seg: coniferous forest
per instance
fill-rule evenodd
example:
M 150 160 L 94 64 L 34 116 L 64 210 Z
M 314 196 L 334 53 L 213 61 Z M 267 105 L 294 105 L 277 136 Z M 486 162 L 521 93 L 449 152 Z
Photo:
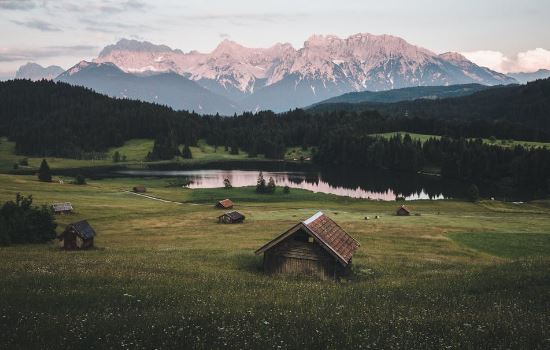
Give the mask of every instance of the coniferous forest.
M 508 148 L 485 144 L 475 138 L 490 138 L 542 141 L 550 141 L 550 130 L 546 119 L 538 113 L 525 115 L 521 122 L 515 118 L 507 118 L 504 112 L 502 118 L 472 118 L 468 116 L 451 118 L 438 118 L 432 107 L 425 118 L 416 113 L 414 118 L 389 116 L 371 110 L 353 111 L 307 111 L 299 109 L 280 114 L 267 111 L 237 115 L 231 117 L 201 116 L 193 112 L 177 111 L 155 104 L 106 97 L 87 89 L 49 81 L 30 82 L 24 79 L 0 83 L 0 135 L 4 135 L 16 142 L 16 151 L 21 155 L 54 156 L 84 159 L 92 154 L 104 152 L 110 147 L 121 146 L 125 141 L 136 138 L 156 139 L 148 160 L 170 159 L 179 153 L 178 145 L 195 145 L 199 139 L 206 139 L 209 144 L 237 151 L 241 149 L 253 155 L 262 154 L 268 158 L 282 159 L 287 147 L 312 147 L 314 151 L 313 161 L 320 165 L 350 165 L 407 172 L 417 172 L 427 165 L 440 167 L 443 177 L 481 183 L 485 182 L 500 183 L 515 187 L 533 187 L 543 191 L 548 191 L 550 172 L 550 151 L 546 149 Z M 445 136 L 431 139 L 424 143 L 416 142 L 406 135 L 386 139 L 370 137 L 369 134 L 391 131 L 412 132 Z M 537 81 L 535 96 L 545 96 L 550 80 Z M 525 94 L 514 97 L 516 106 L 529 104 L 533 96 Z M 476 102 L 483 105 L 478 96 Z

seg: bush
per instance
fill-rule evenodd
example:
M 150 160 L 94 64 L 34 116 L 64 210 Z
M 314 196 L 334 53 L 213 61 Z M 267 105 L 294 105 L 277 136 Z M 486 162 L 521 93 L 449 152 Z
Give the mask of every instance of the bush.
M 13 164 L 13 169 L 16 170 L 19 168 L 19 165 L 16 163 Z
M 28 158 L 24 158 L 19 161 L 19 165 L 24 166 L 28 166 Z
M 283 188 L 283 192 L 284 194 L 288 194 L 290 193 L 290 189 L 288 185 L 287 187 L 286 184 Z
M 85 185 L 86 183 L 85 177 L 84 176 L 79 174 L 79 175 L 76 176 L 74 184 L 75 183 L 77 185 Z
M 49 241 L 56 237 L 55 229 L 57 225 L 51 209 L 45 206 L 40 207 L 32 206 L 33 196 L 25 197 L 17 193 L 15 201 L 9 201 L 4 203 L 0 210 L 0 245 L 7 245 L 13 243 L 41 243 Z

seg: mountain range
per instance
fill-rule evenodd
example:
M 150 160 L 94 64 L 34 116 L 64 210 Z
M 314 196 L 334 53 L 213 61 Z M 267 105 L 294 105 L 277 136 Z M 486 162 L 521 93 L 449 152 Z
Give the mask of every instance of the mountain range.
M 474 64 L 458 53 L 437 54 L 427 49 L 410 44 L 401 38 L 389 35 L 377 35 L 362 33 L 343 38 L 330 35 L 312 35 L 299 50 L 287 43 L 278 43 L 268 48 L 249 48 L 229 40 L 223 40 L 211 53 L 187 52 L 142 41 L 123 39 L 112 45 L 106 46 L 92 62 L 81 62 L 58 77 L 61 81 L 84 86 L 115 97 L 125 97 L 166 104 L 176 109 L 189 108 L 201 113 L 218 112 L 223 115 L 232 114 L 236 111 L 254 111 L 268 109 L 278 112 L 298 107 L 304 107 L 345 93 L 367 91 L 380 91 L 419 86 L 444 86 L 460 84 L 503 85 L 517 83 L 514 78 Z M 170 76 L 173 80 L 169 89 L 157 80 L 163 80 Z M 115 74 L 114 67 L 120 69 Z
M 540 79 L 545 79 L 550 77 L 550 70 L 544 69 L 540 69 L 535 72 L 531 72 L 527 73 L 523 72 L 515 73 L 510 73 L 507 75 L 515 79 L 520 83 L 523 84 Z
M 177 110 L 183 110 L 194 111 L 201 114 L 214 114 L 220 111 L 229 114 L 239 112 L 238 106 L 228 99 L 218 95 L 190 80 L 176 73 L 170 71 L 163 73 L 137 75 L 124 72 L 114 64 L 109 62 L 103 63 L 97 63 L 82 61 L 59 76 L 54 80 L 68 83 L 72 85 L 83 86 L 112 97 L 133 99 L 170 106 Z
M 28 62 L 28 63 L 20 67 L 17 71 L 15 75 L 15 79 L 29 79 L 33 81 L 41 80 L 42 79 L 51 80 L 64 72 L 64 69 L 58 66 L 52 65 L 53 66 L 44 67 L 38 64 L 32 62 Z

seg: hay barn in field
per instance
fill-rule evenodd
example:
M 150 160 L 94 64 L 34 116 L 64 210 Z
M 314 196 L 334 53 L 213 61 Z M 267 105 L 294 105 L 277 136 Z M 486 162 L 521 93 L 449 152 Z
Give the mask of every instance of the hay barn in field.
M 411 212 L 404 204 L 397 209 L 396 214 L 398 216 L 409 216 Z
M 145 193 L 146 191 L 146 187 L 144 186 L 134 186 L 132 190 L 134 191 L 132 192 L 139 193 Z
M 314 276 L 327 280 L 336 279 L 347 274 L 351 264 L 353 255 L 360 245 L 357 241 L 332 220 L 322 212 L 318 212 L 308 219 L 297 224 L 257 250 L 255 255 L 264 254 L 263 265 L 264 271 L 269 274 L 296 274 Z
M 223 214 L 218 217 L 218 223 L 231 224 L 239 223 L 243 223 L 245 219 L 244 215 L 236 211 L 235 211 Z
M 72 205 L 70 202 L 66 202 L 64 203 L 54 203 L 52 204 L 52 208 L 54 212 L 54 214 L 68 214 L 72 213 L 73 209 Z
M 63 241 L 63 248 L 67 250 L 83 249 L 87 249 L 93 247 L 94 243 L 94 238 L 96 235 L 96 233 L 89 223 L 85 220 L 70 224 L 69 224 L 64 231 L 57 238 Z
M 219 208 L 225 209 L 229 209 L 233 208 L 234 204 L 233 203 L 230 199 L 225 199 L 216 203 L 216 207 Z

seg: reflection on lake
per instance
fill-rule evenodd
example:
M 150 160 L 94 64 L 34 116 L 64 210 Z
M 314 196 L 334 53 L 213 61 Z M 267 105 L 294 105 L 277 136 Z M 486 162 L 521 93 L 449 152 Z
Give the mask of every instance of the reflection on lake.
M 264 171 L 264 176 L 266 183 L 271 176 L 278 187 L 286 186 L 324 193 L 355 198 L 366 198 L 384 200 L 394 200 L 398 197 L 403 197 L 407 200 L 428 199 L 442 199 L 454 196 L 443 187 L 438 179 L 428 179 L 413 175 L 378 173 L 362 173 L 358 174 L 352 171 L 341 170 L 336 172 L 332 171 L 313 172 L 293 171 Z M 118 173 L 135 176 L 154 176 L 183 178 L 191 181 L 189 188 L 211 188 L 224 187 L 223 179 L 229 179 L 233 187 L 256 186 L 259 171 L 245 170 L 125 170 Z

